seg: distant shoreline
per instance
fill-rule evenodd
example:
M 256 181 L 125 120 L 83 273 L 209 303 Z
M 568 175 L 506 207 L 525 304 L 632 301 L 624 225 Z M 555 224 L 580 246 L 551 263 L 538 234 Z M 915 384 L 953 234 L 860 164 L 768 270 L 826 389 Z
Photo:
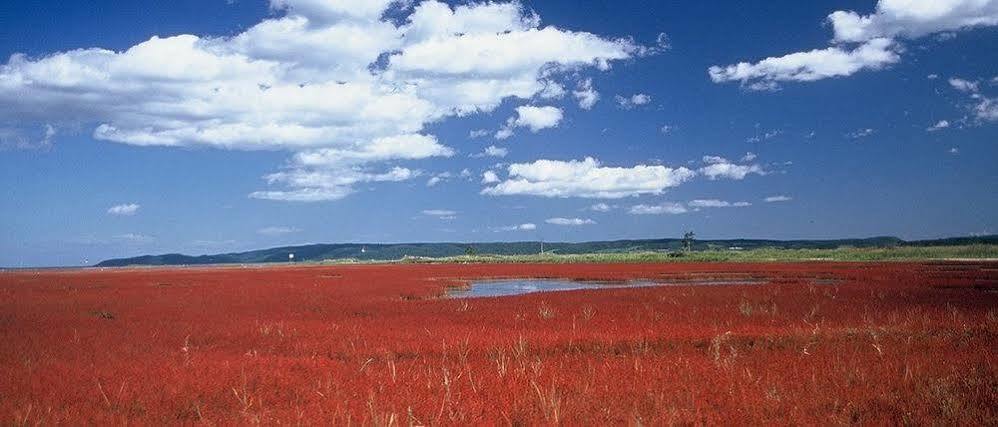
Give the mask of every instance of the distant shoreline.
M 106 260 L 95 265 L 101 267 L 133 265 L 182 265 L 287 263 L 290 255 L 294 255 L 295 262 L 315 262 L 337 260 L 361 262 L 402 260 L 408 258 L 450 258 L 464 256 L 520 256 L 535 255 L 542 252 L 563 255 L 650 253 L 676 254 L 684 251 L 684 240 L 676 238 L 657 239 L 567 242 L 522 241 L 518 242 L 485 242 L 399 243 L 377 244 L 350 243 L 344 244 L 318 244 L 278 247 L 251 251 L 193 256 L 181 254 L 146 255 Z M 773 250 L 833 250 L 847 248 L 867 249 L 911 247 L 950 247 L 974 245 L 998 245 L 998 235 L 984 236 L 958 237 L 930 240 L 906 241 L 896 237 L 887 236 L 855 239 L 815 240 L 724 239 L 706 240 L 694 240 L 692 244 L 695 252 L 741 252 L 764 249 Z
M 998 244 L 985 244 L 938 246 L 844 247 L 829 249 L 790 249 L 774 248 L 706 250 L 686 252 L 680 251 L 644 251 L 564 254 L 552 252 L 513 255 L 491 254 L 460 255 L 439 257 L 407 256 L 396 259 L 375 259 L 361 260 L 351 258 L 274 262 L 163 264 L 136 264 L 84 266 L 0 268 L 0 272 L 42 272 L 86 270 L 170 269 L 174 268 L 189 269 L 227 268 L 236 269 L 259 268 L 298 268 L 303 267 L 393 264 L 476 264 L 519 263 L 526 264 L 595 263 L 795 263 L 820 262 L 998 262 Z

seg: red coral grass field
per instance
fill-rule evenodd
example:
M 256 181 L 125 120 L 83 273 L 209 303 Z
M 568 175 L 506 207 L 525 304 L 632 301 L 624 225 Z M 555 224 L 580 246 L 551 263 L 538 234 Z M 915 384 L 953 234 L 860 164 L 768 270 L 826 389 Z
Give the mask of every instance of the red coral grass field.
M 764 424 L 998 424 L 998 310 L 998 263 L 975 263 L 816 263 L 766 264 L 384 265 L 16 271 L 0 273 L 0 421 L 4 425 L 67 424 L 309 424 L 313 425 L 496 424 Z M 510 297 L 459 299 L 446 297 L 447 288 L 465 286 L 469 278 L 554 277 L 603 280 L 642 279 L 681 282 L 685 279 L 742 278 L 762 281 L 751 285 L 686 285 L 541 293 Z

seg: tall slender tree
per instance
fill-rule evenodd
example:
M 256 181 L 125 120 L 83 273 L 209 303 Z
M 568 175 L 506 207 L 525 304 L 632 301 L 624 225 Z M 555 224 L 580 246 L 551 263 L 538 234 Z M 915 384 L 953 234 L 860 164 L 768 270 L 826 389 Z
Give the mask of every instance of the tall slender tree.
M 683 251 L 689 252 L 693 250 L 693 246 L 695 237 L 695 233 L 692 231 L 688 231 L 684 233 L 682 241 Z

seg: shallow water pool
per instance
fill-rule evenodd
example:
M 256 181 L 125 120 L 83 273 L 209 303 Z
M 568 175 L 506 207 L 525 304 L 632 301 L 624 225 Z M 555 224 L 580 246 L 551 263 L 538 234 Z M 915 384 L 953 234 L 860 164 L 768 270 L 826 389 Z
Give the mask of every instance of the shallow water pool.
M 588 289 L 609 289 L 654 286 L 658 284 L 652 282 L 644 281 L 616 282 L 611 283 L 603 282 L 596 282 L 576 281 L 564 279 L 504 279 L 500 280 L 490 280 L 472 281 L 468 288 L 452 290 L 448 295 L 452 298 L 469 298 L 488 297 L 509 296 L 541 292 L 549 292 Z
M 645 279 L 624 281 L 579 281 L 567 279 L 537 279 L 533 278 L 513 279 L 495 279 L 471 281 L 468 288 L 453 289 L 446 295 L 451 298 L 473 298 L 511 296 L 534 293 L 595 289 L 614 289 L 665 286 L 712 286 L 735 285 L 755 285 L 764 284 L 769 281 L 762 279 L 722 279 L 705 277 L 700 278 L 677 280 L 649 280 Z

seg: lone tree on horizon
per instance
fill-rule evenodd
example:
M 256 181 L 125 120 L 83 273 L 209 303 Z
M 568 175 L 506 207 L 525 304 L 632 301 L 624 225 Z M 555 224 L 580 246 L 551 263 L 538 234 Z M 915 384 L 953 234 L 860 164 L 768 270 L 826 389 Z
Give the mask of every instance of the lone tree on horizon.
M 689 252 L 693 250 L 693 246 L 695 235 L 694 231 L 688 231 L 684 233 L 682 241 L 682 246 L 684 251 Z

